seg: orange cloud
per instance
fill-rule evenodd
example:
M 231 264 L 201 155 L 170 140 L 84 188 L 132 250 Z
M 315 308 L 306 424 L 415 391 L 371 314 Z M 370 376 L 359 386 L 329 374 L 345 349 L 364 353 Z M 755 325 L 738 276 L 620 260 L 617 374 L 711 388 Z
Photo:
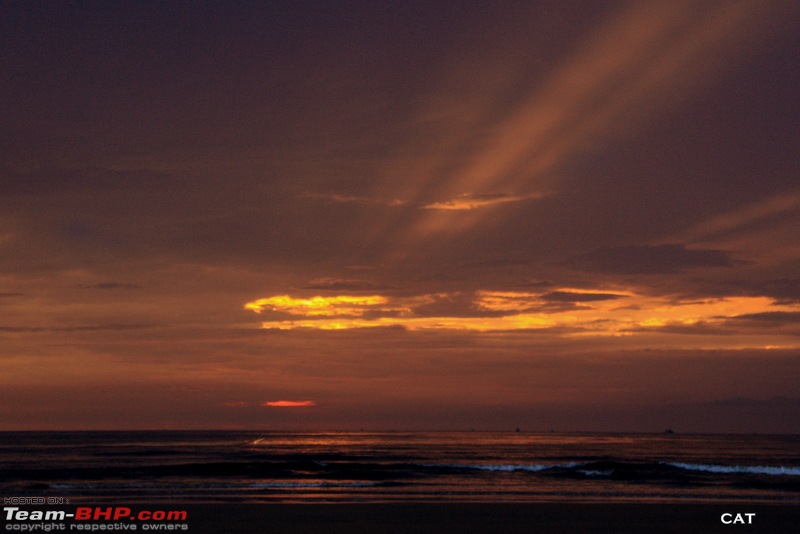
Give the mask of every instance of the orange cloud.
M 285 400 L 280 400 L 276 401 L 265 401 L 260 405 L 267 407 L 306 407 L 315 406 L 317 402 L 310 400 L 295 401 Z
M 770 297 L 732 297 L 699 299 L 688 301 L 666 296 L 641 295 L 629 290 L 582 289 L 566 287 L 551 289 L 545 292 L 479 291 L 468 295 L 440 293 L 403 297 L 378 296 L 358 297 L 337 296 L 296 299 L 288 296 L 272 297 L 249 303 L 244 307 L 258 313 L 263 307 L 290 314 L 287 319 L 261 322 L 261 328 L 283 330 L 309 329 L 318 330 L 345 330 L 381 327 L 386 328 L 403 328 L 410 331 L 431 331 L 438 330 L 490 332 L 551 329 L 558 336 L 635 336 L 670 332 L 729 334 L 740 328 L 729 321 L 733 317 L 774 312 L 793 314 L 800 312 L 800 306 L 790 303 L 781 303 Z
M 445 201 L 432 203 L 423 206 L 423 209 L 458 211 L 472 210 L 483 207 L 500 204 L 524 201 L 525 200 L 541 198 L 545 194 L 539 193 L 524 195 L 508 195 L 504 194 L 488 195 L 461 195 L 453 199 Z
M 387 297 L 375 295 L 369 296 L 339 296 L 327 297 L 317 296 L 309 298 L 294 298 L 287 295 L 283 295 L 255 300 L 245 304 L 243 308 L 259 313 L 265 309 L 306 316 L 361 315 L 366 309 L 388 303 Z

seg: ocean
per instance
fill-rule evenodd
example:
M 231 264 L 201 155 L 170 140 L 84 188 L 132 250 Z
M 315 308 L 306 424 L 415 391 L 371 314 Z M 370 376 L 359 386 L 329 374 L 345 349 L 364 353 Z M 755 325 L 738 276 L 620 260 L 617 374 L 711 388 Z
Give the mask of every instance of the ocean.
M 71 502 L 133 503 L 162 501 L 198 503 L 360 503 L 431 502 L 437 503 L 648 502 L 800 504 L 800 436 L 645 434 L 434 432 L 353 432 L 307 433 L 230 431 L 142 432 L 0 432 L 0 490 L 4 496 L 61 498 Z

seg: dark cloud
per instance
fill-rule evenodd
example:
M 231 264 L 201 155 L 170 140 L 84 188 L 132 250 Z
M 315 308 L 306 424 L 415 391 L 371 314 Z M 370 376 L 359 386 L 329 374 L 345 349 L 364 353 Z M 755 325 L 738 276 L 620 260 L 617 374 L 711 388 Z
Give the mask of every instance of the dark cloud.
M 754 281 L 731 282 L 729 285 L 743 287 L 750 294 L 768 296 L 773 298 L 782 303 L 788 303 L 800 301 L 800 279 L 794 278 L 783 278 L 781 279 Z
M 682 244 L 663 244 L 661 245 L 646 245 L 600 248 L 571 258 L 566 262 L 569 266 L 584 270 L 618 274 L 664 274 L 675 273 L 694 268 L 725 267 L 732 267 L 741 263 L 731 257 L 730 252 L 714 249 L 688 248 Z
M 773 300 L 773 305 L 792 305 L 800 302 L 800 279 L 790 278 L 772 278 L 770 273 L 764 277 L 756 275 L 751 279 L 742 279 L 740 271 L 734 268 L 726 272 L 718 272 L 716 277 L 681 277 L 675 279 L 679 283 L 669 291 L 679 296 L 679 300 L 684 302 L 696 299 L 738 297 L 767 297 Z M 795 270 L 795 266 L 790 264 L 784 267 L 789 271 Z M 746 268 L 757 263 L 743 264 L 738 266 Z
M 508 311 L 490 310 L 480 307 L 476 302 L 474 294 L 466 292 L 460 292 L 452 294 L 445 294 L 438 296 L 434 296 L 433 302 L 420 305 L 413 308 L 414 315 L 418 317 L 456 317 L 460 318 L 481 317 L 500 317 L 512 315 L 519 311 Z
M 382 291 L 391 291 L 397 288 L 388 285 L 380 284 L 365 280 L 355 279 L 324 278 L 309 281 L 306 285 L 301 286 L 300 289 L 310 290 L 335 291 L 368 292 L 373 291 L 377 292 Z
M 583 293 L 564 291 L 554 291 L 541 295 L 539 298 L 546 301 L 553 302 L 587 302 L 613 300 L 626 297 L 624 295 L 605 293 Z
M 800 323 L 800 312 L 773 311 L 775 312 L 763 312 L 759 313 L 745 314 L 729 317 L 727 319 L 735 321 L 749 321 L 761 323 L 790 324 Z
M 682 324 L 678 323 L 659 326 L 643 327 L 638 327 L 623 329 L 624 332 L 643 333 L 653 333 L 683 335 L 708 335 L 712 336 L 723 335 L 729 335 L 733 333 L 731 328 L 727 328 L 719 325 L 705 322 L 700 322 L 692 324 Z
M 102 282 L 104 283 L 92 284 L 79 284 L 78 287 L 86 289 L 137 289 L 142 287 L 135 284 L 130 283 L 114 282 Z
M 780 301 L 800 301 L 800 279 L 793 279 L 783 278 L 785 279 L 770 280 L 762 284 L 765 289 L 765 294 L 773 297 Z

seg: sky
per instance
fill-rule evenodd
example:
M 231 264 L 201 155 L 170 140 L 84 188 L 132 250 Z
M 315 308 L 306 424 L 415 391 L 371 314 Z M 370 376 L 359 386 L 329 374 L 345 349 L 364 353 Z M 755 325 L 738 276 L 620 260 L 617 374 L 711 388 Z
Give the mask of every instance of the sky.
M 800 7 L 795 1 L 611 1 L 307 2 L 3 2 L 0 6 L 0 422 L 0 429 L 524 430 L 552 431 L 800 432 Z

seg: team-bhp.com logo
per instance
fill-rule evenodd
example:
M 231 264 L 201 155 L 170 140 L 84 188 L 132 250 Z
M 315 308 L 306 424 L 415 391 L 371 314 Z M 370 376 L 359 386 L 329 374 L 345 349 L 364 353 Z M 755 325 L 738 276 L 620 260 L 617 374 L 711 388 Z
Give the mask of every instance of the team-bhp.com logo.
M 75 530 L 139 530 L 188 530 L 188 524 L 178 522 L 187 520 L 188 513 L 184 510 L 146 510 L 134 511 L 128 507 L 77 507 L 73 513 L 63 510 L 25 510 L 18 507 L 8 506 L 3 508 L 7 523 L 6 530 L 30 531 Z M 68 527 L 65 521 L 71 521 Z

